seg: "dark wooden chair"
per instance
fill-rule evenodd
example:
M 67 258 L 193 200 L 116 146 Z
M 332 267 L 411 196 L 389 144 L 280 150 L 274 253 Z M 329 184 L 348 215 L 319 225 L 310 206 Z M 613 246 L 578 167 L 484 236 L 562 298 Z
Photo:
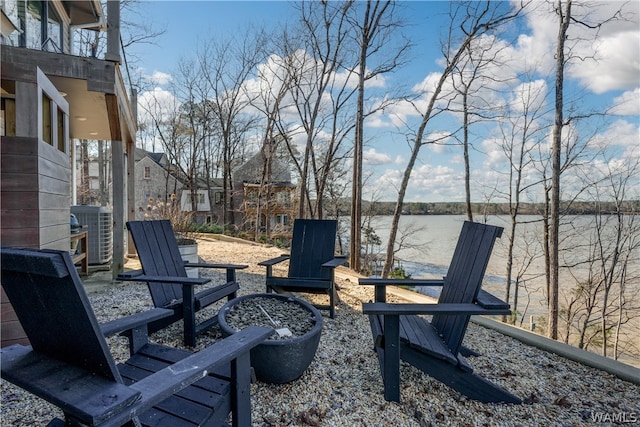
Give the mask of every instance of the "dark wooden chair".
M 179 320 L 184 319 L 184 345 L 195 347 L 197 336 L 218 323 L 216 314 L 200 323 L 196 322 L 196 313 L 206 307 L 226 297 L 228 300 L 235 298 L 239 285 L 236 279 L 236 270 L 246 268 L 247 265 L 195 263 L 188 263 L 183 260 L 171 223 L 167 220 L 155 220 L 151 221 L 131 221 L 126 224 L 134 242 L 142 269 L 120 274 L 118 279 L 146 282 L 155 307 L 173 310 L 173 315 L 149 324 L 149 332 L 153 333 Z M 208 283 L 212 280 L 207 278 L 188 278 L 186 267 L 226 269 L 226 282 L 222 284 L 196 292 L 194 288 Z
M 250 350 L 274 332 L 270 328 L 250 327 L 195 354 L 147 342 L 146 326 L 148 322 L 172 312 L 165 309 L 154 309 L 99 325 L 68 251 L 1 248 L 1 281 L 32 346 L 14 345 L 1 349 L 1 377 L 54 405 L 64 413 L 65 421 L 55 418 L 49 425 L 78 425 L 101 426 L 139 425 L 152 426 L 223 425 L 231 412 L 234 425 L 251 426 L 250 377 Z M 129 337 L 131 358 L 116 366 L 104 336 L 121 332 Z
M 266 268 L 266 289 L 268 293 L 274 291 L 279 293 L 286 292 L 298 292 L 320 294 L 326 294 L 330 297 L 328 304 L 315 305 L 318 309 L 329 310 L 330 318 L 335 318 L 335 306 L 337 295 L 335 286 L 334 273 L 335 268 L 347 262 L 346 257 L 335 257 L 335 245 L 337 229 L 337 220 L 296 219 L 294 223 L 292 241 L 290 253 L 258 263 Z M 273 265 L 287 260 L 289 261 L 288 273 L 287 277 L 273 276 Z
M 522 403 L 520 399 L 502 388 L 473 373 L 473 369 L 466 361 L 461 353 L 462 343 L 471 315 L 501 315 L 510 314 L 509 305 L 480 288 L 496 238 L 501 236 L 503 228 L 484 224 L 464 222 L 447 275 L 443 280 L 360 279 L 359 283 L 365 285 L 375 285 L 375 303 L 363 303 L 363 313 L 368 315 L 383 377 L 385 400 L 400 402 L 400 358 L 471 399 L 486 402 Z M 386 304 L 386 289 L 387 285 L 424 286 L 441 286 L 441 291 L 437 304 Z M 432 315 L 431 321 L 421 315 Z

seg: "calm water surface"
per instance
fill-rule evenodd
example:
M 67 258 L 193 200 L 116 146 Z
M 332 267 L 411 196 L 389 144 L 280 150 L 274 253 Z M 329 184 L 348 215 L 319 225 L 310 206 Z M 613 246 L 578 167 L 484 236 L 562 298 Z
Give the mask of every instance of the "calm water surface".
M 446 274 L 462 225 L 467 217 L 463 215 L 429 215 L 425 216 L 402 216 L 400 222 L 398 240 L 405 236 L 405 247 L 399 251 L 397 257 L 407 273 L 411 274 L 413 278 L 440 278 Z M 544 261 L 542 255 L 542 227 L 539 216 L 521 216 L 516 232 L 517 236 L 514 251 L 513 280 L 517 271 L 523 271 L 519 289 L 518 310 L 528 319 L 529 315 L 546 315 L 544 268 Z M 504 299 L 508 236 L 510 229 L 510 220 L 508 216 L 488 216 L 486 223 L 504 227 L 504 234 L 497 241 L 486 272 L 484 288 Z M 562 255 L 564 262 L 571 263 L 582 257 L 586 257 L 592 246 L 589 241 L 591 216 L 573 217 L 561 229 L 561 235 L 572 237 L 564 239 L 562 244 L 571 250 L 563 251 Z M 373 248 L 372 252 L 385 253 L 392 216 L 380 216 L 372 218 L 371 225 L 382 241 L 382 245 Z M 568 272 L 561 271 L 561 287 L 568 291 L 574 286 L 576 279 L 570 276 Z M 476 217 L 476 221 L 484 222 L 484 218 Z M 510 300 L 513 305 L 513 285 Z

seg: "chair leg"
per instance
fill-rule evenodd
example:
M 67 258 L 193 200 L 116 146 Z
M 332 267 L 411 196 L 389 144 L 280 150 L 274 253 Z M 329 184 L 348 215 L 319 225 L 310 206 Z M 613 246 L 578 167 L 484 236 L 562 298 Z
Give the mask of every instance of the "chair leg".
M 251 409 L 250 386 L 252 370 L 250 364 L 250 352 L 245 352 L 231 362 L 231 374 L 232 378 L 231 385 L 232 386 L 231 395 L 232 426 L 236 427 L 241 426 L 251 426 Z
M 196 325 L 194 289 L 192 285 L 185 285 L 183 287 L 183 320 L 184 342 L 185 346 L 195 347 L 196 343 Z
M 384 392 L 385 400 L 389 401 L 400 402 L 400 358 L 399 335 L 399 316 L 395 315 L 386 315 L 384 318 L 384 359 L 383 372 Z
M 329 294 L 330 300 L 330 317 L 331 319 L 335 319 L 335 307 L 336 293 L 335 288 L 333 285 L 332 287 Z

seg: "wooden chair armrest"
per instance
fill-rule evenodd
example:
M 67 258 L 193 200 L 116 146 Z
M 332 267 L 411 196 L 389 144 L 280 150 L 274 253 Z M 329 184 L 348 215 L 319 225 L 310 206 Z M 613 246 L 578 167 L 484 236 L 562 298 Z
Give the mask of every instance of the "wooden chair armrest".
M 170 276 L 157 276 L 143 275 L 139 275 L 131 278 L 127 277 L 121 278 L 121 280 L 126 281 L 152 282 L 165 283 L 176 283 L 190 285 L 201 285 L 209 283 L 212 280 L 209 278 L 197 278 Z
M 347 256 L 336 256 L 335 258 L 322 264 L 322 267 L 327 267 L 334 268 L 347 263 L 348 261 L 346 257 Z
M 393 279 L 371 278 L 360 278 L 357 282 L 361 285 L 389 286 L 443 286 L 444 282 L 442 279 Z
M 451 303 L 423 304 L 401 304 L 379 303 L 363 303 L 363 313 L 371 315 L 408 315 L 431 314 L 473 315 L 496 315 L 511 314 L 510 310 L 506 309 L 490 309 L 484 308 L 476 304 L 457 304 Z
M 270 328 L 255 326 L 251 326 L 228 337 L 161 370 L 129 386 L 130 389 L 140 392 L 142 399 L 134 405 L 136 413 L 140 413 L 160 402 L 176 392 L 184 388 L 207 375 L 208 373 L 248 352 L 254 347 L 268 338 L 274 331 Z M 109 421 L 125 423 L 127 420 L 120 415 Z
M 444 282 L 444 279 L 440 280 L 436 279 L 424 279 L 420 280 L 412 279 L 393 279 L 371 278 L 359 278 L 359 285 L 371 285 L 375 286 L 375 301 L 379 303 L 386 303 L 386 286 L 433 286 L 431 287 L 443 286 Z
M 107 337 L 126 331 L 131 330 L 146 325 L 151 322 L 166 317 L 171 316 L 174 312 L 172 310 L 161 308 L 154 308 L 149 310 L 104 323 L 100 325 L 101 330 L 104 336 Z
M 288 260 L 290 257 L 290 255 L 284 254 L 283 255 L 264 261 L 258 263 L 258 265 L 265 266 L 272 266 L 278 263 Z
M 248 265 L 225 264 L 202 263 L 195 263 L 185 262 L 185 267 L 209 268 L 222 269 L 230 269 L 235 270 L 248 268 Z
M 484 308 L 496 310 L 499 309 L 508 309 L 510 308 L 509 304 L 499 298 L 484 290 L 480 289 L 479 293 L 476 299 L 477 304 Z
M 114 414 L 123 413 L 127 414 L 135 402 L 140 400 L 141 395 L 139 391 L 89 372 L 69 364 L 45 356 L 34 351 L 29 347 L 14 345 L 1 349 L 1 365 L 2 377 L 31 393 L 43 399 L 64 410 L 83 424 L 96 425 L 108 421 Z M 75 380 L 69 382 L 70 377 Z

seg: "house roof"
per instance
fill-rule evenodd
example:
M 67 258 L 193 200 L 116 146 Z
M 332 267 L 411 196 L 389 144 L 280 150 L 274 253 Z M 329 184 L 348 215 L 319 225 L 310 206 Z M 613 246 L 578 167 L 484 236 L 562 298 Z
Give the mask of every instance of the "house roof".
M 167 170 L 167 163 L 165 153 L 161 152 L 149 152 L 143 149 L 136 147 L 135 150 L 135 161 L 138 162 L 147 157 L 156 163 L 160 167 Z M 168 172 L 171 176 L 179 181 L 183 186 L 187 186 L 186 177 L 180 173 L 175 168 L 171 168 Z M 223 178 L 212 178 L 210 181 L 210 188 L 222 188 L 223 184 Z M 206 184 L 206 180 L 198 177 L 197 182 L 197 188 L 202 189 L 209 188 Z
M 265 162 L 265 157 L 262 150 L 257 153 L 241 166 L 237 168 L 234 174 L 234 181 L 237 183 L 261 183 Z M 290 169 L 286 163 L 274 158 L 272 161 L 271 183 L 291 183 L 291 173 Z
M 157 153 L 149 152 L 143 149 L 136 147 L 135 150 L 135 161 L 137 162 L 141 160 L 145 157 L 149 157 L 150 158 L 155 162 L 160 165 L 162 165 L 162 159 L 164 155 L 164 153 Z

